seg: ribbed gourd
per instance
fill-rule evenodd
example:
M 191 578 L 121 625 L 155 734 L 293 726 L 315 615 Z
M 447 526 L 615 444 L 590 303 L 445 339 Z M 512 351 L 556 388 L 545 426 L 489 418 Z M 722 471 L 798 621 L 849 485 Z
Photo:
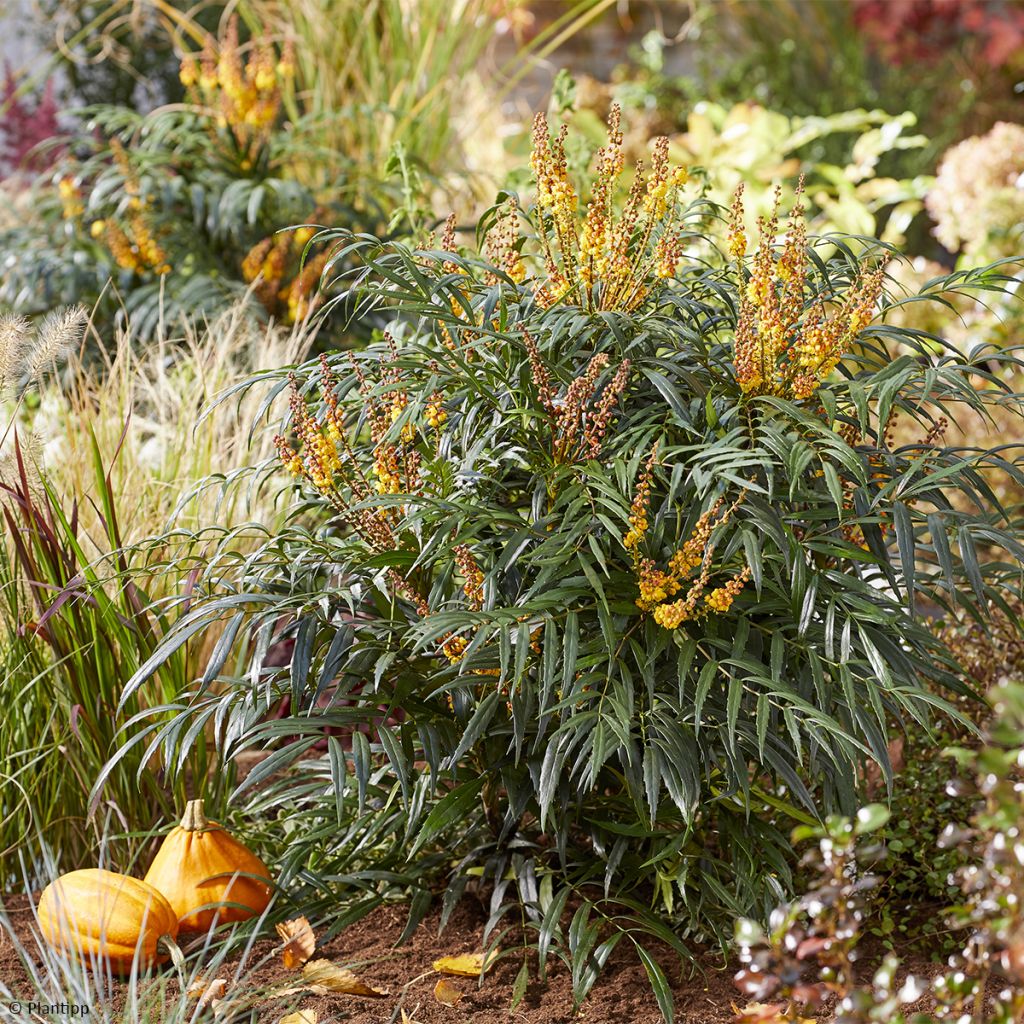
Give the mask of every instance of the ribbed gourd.
M 178 916 L 161 892 L 139 879 L 101 869 L 81 869 L 61 876 L 45 888 L 39 900 L 37 911 L 41 931 L 47 943 L 76 957 L 89 966 L 106 964 L 113 973 L 125 974 L 131 971 L 135 962 L 141 970 L 167 960 L 167 952 L 158 949 L 158 944 L 164 936 L 174 941 L 178 932 Z
M 243 844 L 231 836 L 221 825 L 205 818 L 203 799 L 187 802 L 182 822 L 170 831 L 158 851 L 144 880 L 164 895 L 177 916 L 180 930 L 184 932 L 207 932 L 214 923 L 236 922 L 258 915 L 268 906 L 272 893 L 270 873 L 265 864 Z

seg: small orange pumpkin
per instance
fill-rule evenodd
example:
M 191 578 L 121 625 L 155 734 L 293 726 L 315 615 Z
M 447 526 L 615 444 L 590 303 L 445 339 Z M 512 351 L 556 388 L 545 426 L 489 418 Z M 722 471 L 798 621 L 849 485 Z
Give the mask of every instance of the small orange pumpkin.
M 261 913 L 269 904 L 272 891 L 269 870 L 261 860 L 220 825 L 207 819 L 204 812 L 203 800 L 188 801 L 181 824 L 170 831 L 157 853 L 144 880 L 164 895 L 178 917 L 180 931 L 186 932 L 207 932 L 213 924 L 240 921 Z
M 47 886 L 40 897 L 37 912 L 42 935 L 50 945 L 76 955 L 86 964 L 105 961 L 114 973 L 129 973 L 135 960 L 143 968 L 167 959 L 166 954 L 157 954 L 157 944 L 162 937 L 176 938 L 178 931 L 178 916 L 161 893 L 143 881 L 103 869 L 82 869 L 63 875 Z

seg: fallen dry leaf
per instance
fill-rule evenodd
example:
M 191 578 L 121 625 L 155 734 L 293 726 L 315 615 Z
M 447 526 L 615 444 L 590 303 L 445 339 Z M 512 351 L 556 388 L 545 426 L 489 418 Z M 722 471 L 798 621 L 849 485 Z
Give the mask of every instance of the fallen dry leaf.
M 300 994 L 327 995 L 329 990 L 326 986 L 315 984 L 308 984 L 304 985 L 292 986 L 279 989 L 273 989 L 271 995 L 275 998 L 280 998 Z
M 225 979 L 219 978 L 209 981 L 202 977 L 198 977 L 189 986 L 186 993 L 188 997 L 198 999 L 200 1008 L 212 1007 L 213 1002 L 223 999 L 226 993 L 227 983 Z
M 464 994 L 451 983 L 442 977 L 437 982 L 434 989 L 434 995 L 435 999 L 445 1005 L 454 1006 L 458 1004 Z
M 408 1014 L 403 1007 L 401 1010 L 401 1024 L 421 1024 Z
M 482 953 L 462 954 L 455 956 L 443 957 L 433 962 L 433 967 L 438 973 L 470 977 L 478 977 L 492 966 L 498 954 L 499 950 L 494 950 L 488 957 L 486 961 Z
M 311 1009 L 297 1011 L 289 1014 L 281 1018 L 278 1024 L 318 1024 L 318 1015 L 316 1010 Z
M 234 1012 L 234 1004 L 230 1001 L 226 999 L 215 998 L 210 1000 L 209 1007 L 212 1011 L 215 1019 L 230 1019 Z
M 783 1019 L 782 1014 L 787 1011 L 786 1003 L 771 1003 L 751 1002 L 741 1009 L 733 1002 L 732 1007 L 738 1021 L 747 1022 L 751 1024 L 772 1024 Z M 801 1017 L 796 1018 L 796 1024 L 817 1024 L 817 1018 Z
M 383 997 L 389 994 L 385 991 L 377 989 L 364 983 L 350 971 L 340 967 L 326 959 L 321 959 L 305 964 L 302 974 L 312 991 L 321 990 L 371 997 Z
M 285 944 L 282 950 L 282 957 L 285 967 L 289 969 L 296 969 L 309 960 L 316 948 L 316 942 L 315 935 L 306 917 L 302 917 L 276 924 L 276 930 Z

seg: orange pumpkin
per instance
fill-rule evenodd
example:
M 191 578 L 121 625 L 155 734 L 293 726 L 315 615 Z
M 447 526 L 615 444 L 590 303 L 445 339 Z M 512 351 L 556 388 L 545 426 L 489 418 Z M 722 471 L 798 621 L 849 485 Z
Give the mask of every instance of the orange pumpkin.
M 261 860 L 220 825 L 206 819 L 202 800 L 188 801 L 181 824 L 170 831 L 157 853 L 144 880 L 164 895 L 178 917 L 180 931 L 207 932 L 213 924 L 240 921 L 261 913 L 269 904 L 272 891 L 269 870 Z
M 157 944 L 164 935 L 173 940 L 178 934 L 178 916 L 161 893 L 143 881 L 102 869 L 82 869 L 63 875 L 47 886 L 40 897 L 37 912 L 42 935 L 50 945 L 76 955 L 86 964 L 105 962 L 114 973 L 129 973 L 135 960 L 143 968 L 167 959 L 166 954 L 157 952 Z

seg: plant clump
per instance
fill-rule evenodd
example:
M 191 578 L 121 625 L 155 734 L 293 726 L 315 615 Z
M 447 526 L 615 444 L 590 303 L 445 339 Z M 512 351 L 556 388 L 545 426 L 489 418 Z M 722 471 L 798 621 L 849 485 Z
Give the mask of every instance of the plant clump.
M 223 756 L 266 747 L 283 775 L 260 792 L 263 807 L 280 815 L 293 837 L 279 880 L 310 885 L 313 905 L 374 846 L 373 870 L 416 871 L 413 920 L 424 914 L 433 876 L 445 876 L 447 911 L 467 888 L 492 887 L 489 940 L 507 942 L 505 914 L 519 922 L 516 941 L 538 950 L 541 974 L 554 948 L 574 964 L 574 998 L 581 1003 L 597 974 L 585 965 L 625 941 L 636 947 L 664 1009 L 670 992 L 648 945 L 657 939 L 681 958 L 687 938 L 725 938 L 724 922 L 773 904 L 789 881 L 789 827 L 855 807 L 863 765 L 873 760 L 887 779 L 892 724 L 960 713 L 950 698 L 966 692 L 954 654 L 915 613 L 919 602 L 973 610 L 1017 585 L 1011 516 L 977 480 L 988 469 L 1021 475 L 1005 451 L 947 447 L 938 424 L 951 408 L 979 411 L 997 395 L 974 385 L 1017 356 L 984 350 L 970 360 L 884 323 L 883 253 L 806 239 L 798 211 L 780 245 L 775 217 L 765 219 L 753 254 L 737 234 L 718 260 L 687 262 L 681 243 L 695 210 L 657 140 L 650 172 L 635 171 L 620 201 L 619 115 L 613 111 L 588 202 L 583 205 L 563 158 L 564 135 L 535 122 L 535 202 L 505 194 L 484 220 L 483 254 L 458 247 L 453 223 L 422 249 L 333 230 L 317 237 L 334 252 L 324 270 L 388 328 L 365 352 L 328 355 L 277 377 L 290 399 L 270 475 L 285 467 L 295 479 L 295 520 L 233 568 L 199 578 L 166 651 L 219 622 L 226 638 L 174 721 L 146 725 L 151 749 L 187 750 L 200 720 L 215 723 Z M 920 425 L 920 443 L 897 445 L 891 426 L 898 417 Z M 1006 280 L 994 269 L 977 286 L 1001 288 Z

